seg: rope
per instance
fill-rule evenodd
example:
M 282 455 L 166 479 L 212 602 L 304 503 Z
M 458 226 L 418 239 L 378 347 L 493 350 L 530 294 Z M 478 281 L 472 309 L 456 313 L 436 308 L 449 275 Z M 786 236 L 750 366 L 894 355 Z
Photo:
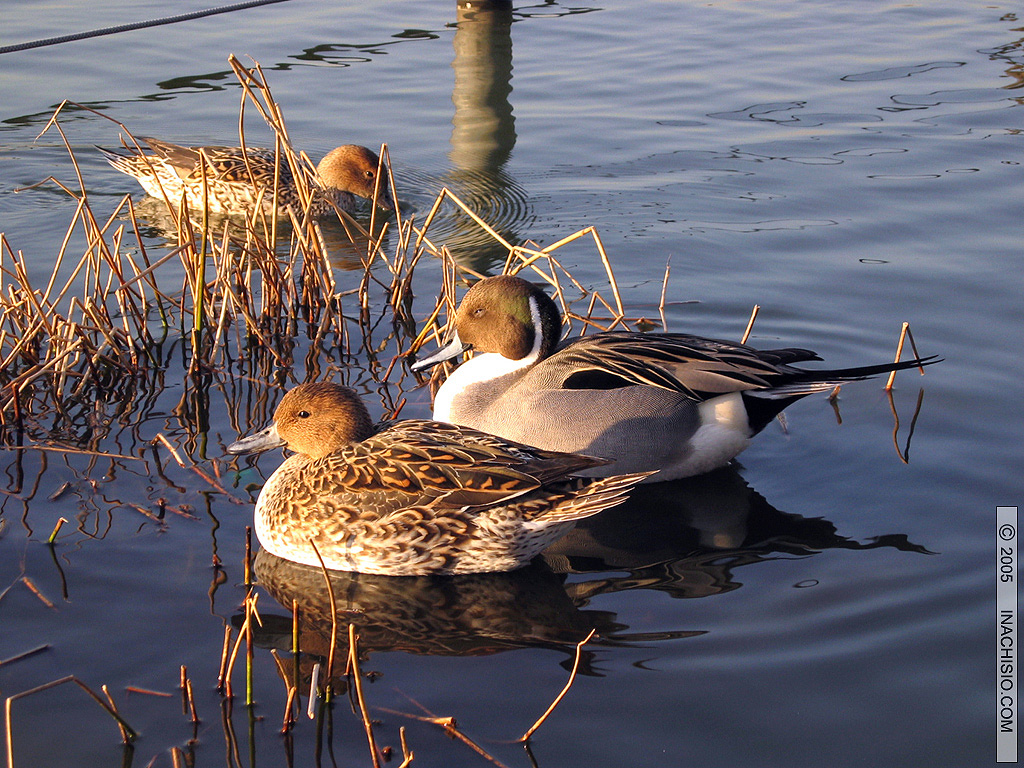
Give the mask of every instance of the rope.
M 115 34 L 144 28 L 177 23 L 213 15 L 282 2 L 286 0 L 251 0 L 245 2 L 187 13 L 179 15 L 146 21 L 136 22 L 78 33 L 71 34 L 12 45 L 0 46 L 0 54 L 60 44 L 88 38 Z

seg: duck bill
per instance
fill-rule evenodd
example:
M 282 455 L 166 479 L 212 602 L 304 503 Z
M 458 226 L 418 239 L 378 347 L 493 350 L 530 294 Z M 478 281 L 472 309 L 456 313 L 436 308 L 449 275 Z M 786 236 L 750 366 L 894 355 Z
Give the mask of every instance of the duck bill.
M 424 370 L 446 360 L 451 359 L 461 354 L 471 348 L 471 346 L 462 342 L 459 338 L 457 332 L 455 332 L 450 342 L 433 354 L 414 363 L 410 368 L 413 372 Z
M 376 205 L 382 209 L 389 211 L 393 211 L 396 210 L 396 206 L 391 194 L 390 189 L 385 185 L 380 188 L 374 201 Z
M 271 424 L 270 426 L 259 432 L 234 442 L 225 448 L 229 454 L 255 454 L 286 445 L 285 441 L 278 434 L 276 424 Z

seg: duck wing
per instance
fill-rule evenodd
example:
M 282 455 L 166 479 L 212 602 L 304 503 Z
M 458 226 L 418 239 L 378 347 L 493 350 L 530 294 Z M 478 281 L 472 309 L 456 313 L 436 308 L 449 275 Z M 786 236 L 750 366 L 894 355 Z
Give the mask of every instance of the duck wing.
M 645 334 L 626 332 L 607 332 L 566 341 L 544 364 L 553 363 L 565 374 L 560 386 L 565 389 L 609 389 L 638 385 L 652 386 L 678 392 L 699 402 L 734 391 L 769 398 L 789 399 L 827 390 L 845 382 L 859 380 L 883 373 L 940 362 L 936 356 L 891 363 L 838 369 L 806 370 L 792 364 L 822 359 L 813 351 L 800 348 L 759 350 L 746 345 L 684 334 Z
M 203 167 L 205 163 L 205 174 L 208 179 L 249 184 L 273 185 L 277 160 L 273 151 L 265 149 L 218 146 L 186 147 L 150 137 L 140 137 L 164 163 L 182 178 L 200 179 L 204 173 Z M 279 181 L 284 185 L 291 176 L 287 163 L 280 163 Z
M 607 463 L 604 459 L 542 450 L 499 438 L 470 428 L 426 420 L 405 420 L 386 425 L 369 438 L 320 460 L 331 463 L 330 471 L 317 473 L 322 477 L 330 477 L 331 488 L 323 491 L 353 497 L 393 499 L 395 508 L 428 505 L 434 508 L 498 505 L 567 478 L 582 470 Z
M 548 360 L 567 372 L 561 386 L 566 389 L 610 389 L 638 385 L 652 386 L 678 392 L 696 400 L 703 400 L 725 393 L 771 387 L 789 363 L 821 359 L 810 350 L 793 348 L 773 350 L 758 350 L 745 345 L 684 334 L 645 334 L 625 332 L 607 332 L 568 340 Z

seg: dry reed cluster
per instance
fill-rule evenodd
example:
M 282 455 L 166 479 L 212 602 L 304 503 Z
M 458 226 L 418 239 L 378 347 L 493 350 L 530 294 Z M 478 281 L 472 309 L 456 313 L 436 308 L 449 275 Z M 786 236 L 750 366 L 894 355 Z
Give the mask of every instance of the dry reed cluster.
M 189 376 L 228 374 L 235 379 L 285 384 L 300 352 L 310 355 L 307 368 L 320 371 L 323 361 L 360 361 L 387 400 L 386 389 L 402 357 L 438 333 L 440 317 L 455 310 L 457 282 L 478 276 L 429 239 L 427 231 L 445 204 L 457 206 L 508 250 L 506 273 L 528 269 L 553 286 L 567 319 L 603 329 L 627 322 L 612 268 L 595 229 L 589 227 L 542 249 L 507 242 L 448 190 L 441 190 L 422 223 L 400 213 L 379 226 L 374 212 L 366 229 L 342 211 L 327 225 L 291 208 L 287 222 L 254 210 L 250 217 L 216 217 L 166 201 L 164 237 L 169 247 L 155 257 L 145 243 L 146 222 L 127 193 L 106 218 L 97 217 L 74 152 L 59 121 L 63 104 L 43 129 L 59 131 L 77 175 L 75 190 L 55 180 L 77 203 L 47 284 L 32 284 L 27 257 L 0 236 L 0 426 L 30 427 L 38 440 L 100 399 L 132 404 L 136 394 L 159 388 L 164 372 L 181 358 Z M 313 163 L 293 150 L 282 115 L 259 66 L 246 68 L 233 58 L 229 59 L 242 86 L 239 131 L 244 146 L 246 106 L 253 106 L 274 132 L 276 149 L 291 166 L 303 199 L 309 202 Z M 555 259 L 556 250 L 582 237 L 591 237 L 606 268 L 612 296 L 611 302 L 584 287 Z M 440 260 L 443 274 L 437 300 L 422 326 L 413 314 L 413 271 L 425 253 Z M 338 248 L 341 230 L 346 252 L 359 254 L 362 275 L 356 284 L 339 285 L 332 260 Z M 118 123 L 128 146 L 139 146 L 126 127 Z M 80 256 L 72 255 L 72 243 L 83 240 L 87 246 Z M 385 402 L 389 413 L 398 411 L 395 402 Z M 578 301 L 587 304 L 583 312 L 573 309 Z

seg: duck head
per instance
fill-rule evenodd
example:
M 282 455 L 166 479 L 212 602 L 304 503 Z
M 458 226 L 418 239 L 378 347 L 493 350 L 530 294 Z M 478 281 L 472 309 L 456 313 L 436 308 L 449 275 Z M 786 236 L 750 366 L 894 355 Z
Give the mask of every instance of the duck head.
M 366 147 L 355 145 L 344 145 L 329 152 L 320 162 L 317 167 L 318 176 L 325 189 L 353 194 L 373 201 L 375 186 L 378 187 L 376 204 L 387 210 L 395 210 L 395 205 L 391 195 L 391 181 L 386 166 L 381 164 L 378 155 Z M 380 181 L 377 185 L 378 170 L 380 170 Z
M 455 316 L 454 327 L 450 341 L 434 354 L 411 365 L 413 371 L 423 370 L 471 349 L 478 352 L 496 353 L 510 360 L 520 360 L 533 353 L 538 353 L 538 359 L 542 359 L 552 352 L 560 337 L 561 316 L 556 304 L 537 286 L 517 276 L 501 275 L 482 279 L 471 287 L 460 304 Z
M 361 441 L 373 433 L 372 421 L 366 408 L 354 390 L 331 382 L 319 382 L 299 385 L 288 392 L 277 406 L 272 423 L 261 431 L 232 443 L 226 450 L 233 454 L 259 453 L 277 447 L 283 447 L 315 459 L 328 455 L 351 443 Z

